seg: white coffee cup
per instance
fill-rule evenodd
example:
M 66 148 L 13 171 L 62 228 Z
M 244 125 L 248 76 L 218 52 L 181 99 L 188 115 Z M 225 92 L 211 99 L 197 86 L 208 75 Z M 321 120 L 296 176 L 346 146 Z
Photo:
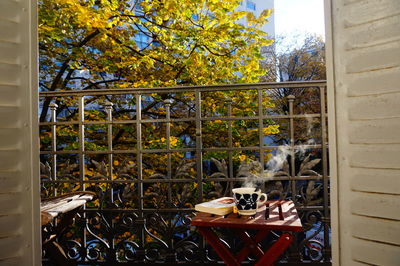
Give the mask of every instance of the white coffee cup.
M 261 193 L 261 191 L 256 191 L 256 188 L 245 187 L 243 188 L 237 188 L 232 190 L 235 201 L 238 211 L 239 215 L 253 215 L 257 213 L 258 206 L 262 206 L 267 200 L 267 196 L 265 193 Z M 264 195 L 264 200 L 260 200 L 262 196 L 263 197 Z

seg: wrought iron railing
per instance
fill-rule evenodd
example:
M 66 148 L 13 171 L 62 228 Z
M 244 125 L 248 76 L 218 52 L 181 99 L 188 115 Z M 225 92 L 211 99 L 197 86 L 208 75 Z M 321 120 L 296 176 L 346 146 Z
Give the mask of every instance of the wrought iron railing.
M 47 112 L 48 121 L 40 122 L 41 150 L 41 175 L 42 193 L 45 198 L 76 190 L 91 190 L 97 193 L 98 199 L 86 206 L 69 231 L 57 241 L 76 264 L 129 263 L 211 263 L 219 260 L 213 251 L 190 226 L 190 218 L 195 204 L 212 198 L 230 195 L 230 190 L 250 181 L 268 193 L 270 199 L 293 199 L 304 224 L 304 232 L 296 234 L 296 240 L 284 257 L 280 258 L 280 263 L 310 263 L 329 264 L 331 259 L 330 243 L 329 178 L 327 141 L 326 85 L 324 81 L 246 84 L 162 88 L 47 92 L 40 92 L 42 111 Z M 239 243 L 233 234 L 221 230 L 220 235 L 232 249 L 238 248 Z M 267 245 L 282 232 L 275 232 L 262 244 Z

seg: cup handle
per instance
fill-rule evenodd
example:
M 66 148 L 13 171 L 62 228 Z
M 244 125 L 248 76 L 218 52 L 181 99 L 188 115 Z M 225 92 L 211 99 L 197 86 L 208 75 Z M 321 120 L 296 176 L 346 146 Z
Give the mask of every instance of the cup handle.
M 260 198 L 264 196 L 264 200 L 263 201 L 259 201 L 258 204 L 258 206 L 261 206 L 265 204 L 267 200 L 267 195 L 265 193 L 261 193 Z

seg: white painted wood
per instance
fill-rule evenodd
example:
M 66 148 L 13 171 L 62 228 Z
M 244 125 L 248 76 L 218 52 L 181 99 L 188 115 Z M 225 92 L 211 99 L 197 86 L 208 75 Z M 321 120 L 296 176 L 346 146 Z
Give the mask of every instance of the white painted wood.
M 0 116 L 1 126 L 0 128 L 13 128 L 20 127 L 21 125 L 21 121 L 19 120 L 15 120 L 14 116 L 19 113 L 17 107 L 13 106 L 7 106 L 9 107 L 4 106 L 0 106 Z M 10 96 L 4 95 L 4 98 L 9 98 L 7 97 L 13 98 L 17 98 L 17 96 L 14 92 L 13 96 Z M 3 91 L 2 94 L 3 96 Z
M 3 147 L 3 148 L 8 149 L 13 149 L 11 148 L 16 147 L 20 148 L 19 145 L 20 144 L 19 139 L 23 136 L 18 128 L 1 128 L 0 131 L 0 139 L 8 139 L 8 143 L 5 143 Z
M 400 93 L 394 93 L 392 94 L 383 94 L 370 96 L 360 97 L 354 97 L 347 99 L 349 106 L 349 119 L 352 120 L 379 119 L 386 118 L 391 118 L 400 117 L 400 107 L 399 103 L 400 99 Z
M 4 193 L 15 190 L 17 191 L 21 189 L 21 184 L 19 181 L 21 172 L 19 171 L 9 170 L 11 171 L 0 171 L 0 193 Z
M 364 76 L 358 76 L 357 79 L 350 81 L 348 86 L 352 89 L 348 92 L 348 96 L 377 95 L 387 93 L 400 92 L 400 68 L 394 68 L 390 69 L 385 69 L 380 71 L 370 72 Z
M 398 14 L 398 8 L 400 8 L 400 1 L 396 1 L 394 2 L 390 0 L 378 0 L 368 1 L 364 0 L 362 1 L 354 2 L 351 8 L 345 9 L 343 14 L 345 23 L 345 27 L 352 27 L 374 21 L 387 18 L 389 16 L 393 16 Z M 357 13 L 354 17 L 353 10 L 357 8 Z M 370 10 L 374 10 L 374 13 L 371 14 Z
M 19 94 L 15 93 L 15 89 L 16 91 L 18 86 L 15 84 L 10 84 L 4 85 L 6 84 L 1 84 L 1 79 L 0 81 L 0 90 L 1 96 L 0 101 L 0 105 L 4 106 L 6 105 L 10 105 L 17 106 L 18 100 L 19 102 L 18 95 Z M 2 114 L 2 112 L 5 112 L 4 108 L 2 109 L 0 109 L 0 117 Z M 4 127 L 5 128 L 6 128 L 5 124 Z M 2 122 L 4 121 L 2 120 L 1 120 Z
M 11 233 L 1 239 L 0 244 L 0 249 L 2 253 L 2 258 L 10 260 L 11 259 L 20 259 L 22 254 L 21 253 L 25 252 L 22 250 L 26 247 L 19 245 L 24 242 L 24 236 L 19 232 L 20 233 L 16 232 L 15 233 Z M 20 264 L 23 265 L 27 265 L 25 264 Z
M 348 6 L 353 4 L 362 3 L 365 1 L 363 0 L 344 0 L 343 3 L 344 6 Z
M 0 62 L 4 63 L 8 63 L 13 64 L 19 63 L 18 50 L 18 44 L 10 42 L 8 42 L 2 41 L 4 42 L 0 42 Z
M 8 232 L 16 232 L 22 225 L 23 215 L 20 213 L 15 213 L 17 214 L 0 215 L 0 237 L 7 236 L 8 234 Z
M 0 152 L 0 169 L 13 170 L 17 168 L 12 168 L 9 166 L 21 167 L 22 164 L 21 163 L 19 157 L 23 154 L 16 149 L 1 149 Z M 5 143 L 4 146 L 8 146 L 8 143 Z M 1 194 L 0 196 L 1 198 Z
M 332 44 L 327 46 L 328 76 L 328 101 L 331 179 L 333 241 L 334 247 L 333 251 L 334 265 L 400 265 L 400 251 L 399 240 L 400 224 L 400 79 L 400 0 L 328 0 L 331 19 L 327 39 Z M 340 242 L 335 246 L 335 240 Z
M 349 142 L 352 144 L 400 144 L 400 118 L 386 118 L 384 119 L 375 120 L 355 121 L 349 125 Z
M 398 26 L 400 22 L 400 15 L 395 16 L 390 16 L 384 19 L 382 19 L 368 23 L 362 24 L 358 26 L 349 28 L 344 28 L 343 19 L 340 23 L 343 31 L 346 31 L 346 35 L 342 36 L 344 43 L 344 50 L 361 48 L 366 47 L 370 47 L 387 43 L 388 42 L 399 40 L 400 28 Z M 351 9 L 351 11 L 354 17 L 358 12 L 357 8 L 353 8 L 349 6 L 339 10 L 342 12 L 348 8 L 352 8 Z M 395 4 L 396 0 L 391 0 L 392 3 Z M 340 17 L 344 17 L 342 13 Z
M 353 260 L 367 263 L 371 265 L 375 265 L 396 266 L 400 265 L 400 247 L 398 246 L 391 245 L 370 241 L 359 239 L 354 239 L 351 244 L 351 256 Z M 350 264 L 342 264 L 345 265 L 353 265 L 352 263 Z
M 371 265 L 369 264 L 363 263 L 361 262 L 353 261 L 351 265 L 352 266 L 362 266 Z
M 352 56 L 347 65 L 346 70 L 349 73 L 356 73 L 360 72 L 381 70 L 383 69 L 399 67 L 400 65 L 400 58 L 399 47 L 392 47 L 385 49 L 381 49 L 377 51 L 373 51 L 368 53 L 364 53 L 360 52 L 359 54 Z
M 17 1 L 11 0 L 2 0 L 2 5 L 0 11 L 0 16 L 3 20 L 7 20 L 11 21 L 18 22 L 20 18 L 21 12 L 20 13 L 21 8 L 18 3 Z
M 338 161 L 337 152 L 336 116 L 335 114 L 336 106 L 336 101 L 334 83 L 335 85 L 334 66 L 334 60 L 333 56 L 334 52 L 333 33 L 333 16 L 332 18 L 333 9 L 331 0 L 324 0 L 325 24 L 326 46 L 327 91 L 328 122 L 329 150 L 329 161 L 330 165 L 329 169 L 330 177 L 330 185 L 331 189 L 330 193 L 331 219 L 331 238 L 332 260 L 332 265 L 338 266 L 340 262 L 339 215 L 339 206 L 338 181 L 337 177 L 338 173 L 337 162 Z
M 382 169 L 360 168 L 352 168 L 350 178 L 350 185 L 352 190 L 358 191 L 393 194 L 400 195 L 400 184 L 399 171 L 397 170 Z
M 40 213 L 38 145 L 38 131 L 37 112 L 38 108 L 37 85 L 37 24 L 36 1 L 24 0 L 0 0 L 0 7 L 0 265 L 41 265 L 40 220 Z
M 1 33 L 0 40 L 10 42 L 17 43 L 21 43 L 21 36 L 19 32 L 14 30 L 17 29 L 18 29 L 20 25 L 20 23 L 13 21 L 5 19 L 0 19 L 0 31 Z M 0 8 L 3 9 L 3 8 L 4 7 Z
M 387 220 L 361 216 L 354 216 L 351 226 L 352 233 L 353 237 L 360 238 L 365 238 L 376 241 L 394 244 L 400 246 L 400 221 Z
M 21 257 L 8 257 L 1 261 L 2 266 L 18 266 L 23 265 L 22 262 Z
M 395 144 L 391 145 L 352 145 L 348 150 L 346 161 L 350 167 L 355 167 L 362 168 L 395 169 L 400 169 L 400 153 L 399 155 L 400 144 Z
M 398 195 L 394 195 L 375 193 L 357 192 L 353 192 L 352 195 L 353 199 L 349 202 L 352 215 L 353 214 L 362 215 L 372 217 L 376 217 L 395 220 L 400 220 L 400 199 Z
M 19 79 L 21 75 L 21 65 L 17 64 L 1 63 L 0 64 L 0 78 L 2 81 L 2 83 L 9 84 L 17 84 Z
M 19 213 L 22 214 L 23 195 L 22 191 L 17 191 L 16 193 L 15 189 L 14 189 L 1 194 L 0 195 L 0 203 L 2 204 L 2 208 L 0 210 L 0 215 L 4 215 L 17 214 Z

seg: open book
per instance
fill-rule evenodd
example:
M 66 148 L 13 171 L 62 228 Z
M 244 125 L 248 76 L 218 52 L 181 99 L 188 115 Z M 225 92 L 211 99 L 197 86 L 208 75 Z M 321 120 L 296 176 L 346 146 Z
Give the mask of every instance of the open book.
M 205 202 L 198 204 L 195 205 L 195 210 L 200 212 L 204 212 L 219 215 L 224 215 L 228 214 L 232 212 L 235 205 L 234 199 L 231 197 L 223 197 L 207 202 Z

